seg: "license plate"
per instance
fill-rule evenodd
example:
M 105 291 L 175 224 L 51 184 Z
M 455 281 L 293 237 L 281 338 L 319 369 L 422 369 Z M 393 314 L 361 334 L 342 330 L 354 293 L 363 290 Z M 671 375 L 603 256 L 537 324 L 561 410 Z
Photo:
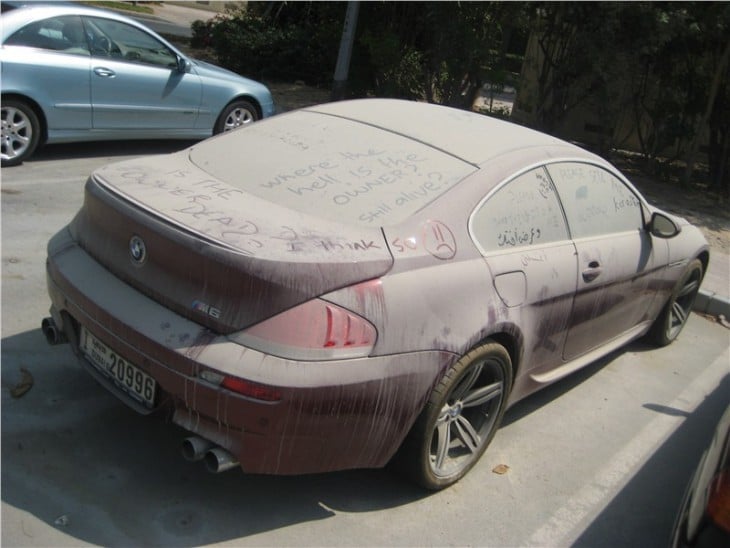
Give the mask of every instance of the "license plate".
M 88 360 L 98 369 L 112 380 L 121 389 L 135 399 L 141 402 L 148 407 L 153 407 L 156 388 L 156 381 L 136 366 L 124 359 L 84 328 L 81 329 L 81 349 Z

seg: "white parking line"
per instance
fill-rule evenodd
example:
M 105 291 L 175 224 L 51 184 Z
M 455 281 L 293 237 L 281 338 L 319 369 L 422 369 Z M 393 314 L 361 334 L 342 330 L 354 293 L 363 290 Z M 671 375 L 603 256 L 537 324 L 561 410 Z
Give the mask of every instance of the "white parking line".
M 610 502 L 615 494 L 631 479 L 632 475 L 627 475 L 627 470 L 637 470 L 680 425 L 685 418 L 681 416 L 661 414 L 652 420 L 620 451 L 610 460 L 610 464 L 599 471 L 593 479 L 571 497 L 567 504 L 560 508 L 538 529 L 532 534 L 527 543 L 528 546 L 564 546 L 571 545 L 585 528 L 584 520 L 599 514 Z M 728 363 L 730 363 L 730 351 L 726 350 L 668 406 L 691 414 L 717 386 L 724 376 L 728 374 Z

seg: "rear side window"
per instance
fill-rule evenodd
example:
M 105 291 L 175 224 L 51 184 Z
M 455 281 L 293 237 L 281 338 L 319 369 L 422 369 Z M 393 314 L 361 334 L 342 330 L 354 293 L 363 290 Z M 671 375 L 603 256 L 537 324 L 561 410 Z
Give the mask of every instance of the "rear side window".
M 50 18 L 32 23 L 17 31 L 6 40 L 5 44 L 9 45 L 30 47 L 66 53 L 89 55 L 89 49 L 81 18 L 77 16 L 63 16 Z
M 540 167 L 517 177 L 503 186 L 477 208 L 471 219 L 471 233 L 483 252 L 491 252 L 520 247 L 540 245 L 569 239 L 563 215 L 554 189 L 544 169 Z
M 591 237 L 640 229 L 643 225 L 641 203 L 636 195 L 622 181 L 606 170 L 595 165 L 573 162 L 550 164 L 547 168 L 562 202 L 572 237 L 577 238 Z

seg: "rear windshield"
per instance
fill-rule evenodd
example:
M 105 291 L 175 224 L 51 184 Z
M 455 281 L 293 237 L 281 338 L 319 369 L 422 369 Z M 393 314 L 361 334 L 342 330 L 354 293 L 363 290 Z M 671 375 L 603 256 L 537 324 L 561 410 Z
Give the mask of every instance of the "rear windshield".
M 386 226 L 401 222 L 443 194 L 477 168 L 454 157 L 411 139 L 367 125 L 336 117 L 303 111 L 273 117 L 192 147 L 191 161 L 218 179 L 256 196 L 294 210 L 343 223 L 370 226 Z

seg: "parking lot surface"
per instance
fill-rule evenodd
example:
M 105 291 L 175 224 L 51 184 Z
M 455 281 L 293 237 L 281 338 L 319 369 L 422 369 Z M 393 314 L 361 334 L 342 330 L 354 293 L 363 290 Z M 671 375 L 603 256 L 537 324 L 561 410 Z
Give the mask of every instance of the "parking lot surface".
M 82 203 L 85 177 L 98 165 L 144 154 L 172 152 L 187 143 L 63 145 L 43 151 L 31 163 L 2 170 L 2 544 L 8 546 L 150 545 L 321 546 L 427 545 L 522 546 L 666 546 L 683 489 L 730 397 L 730 331 L 713 320 L 694 314 L 676 344 L 658 350 L 638 341 L 514 406 L 484 457 L 462 483 L 436 494 L 420 491 L 389 470 L 368 470 L 299 477 L 248 476 L 236 470 L 215 476 L 181 458 L 180 445 L 185 432 L 159 419 L 138 416 L 101 388 L 77 365 L 68 346 L 48 347 L 38 327 L 48 311 L 44 269 L 46 241 L 70 220 Z M 17 398 L 10 393 L 25 383 L 32 387 Z

